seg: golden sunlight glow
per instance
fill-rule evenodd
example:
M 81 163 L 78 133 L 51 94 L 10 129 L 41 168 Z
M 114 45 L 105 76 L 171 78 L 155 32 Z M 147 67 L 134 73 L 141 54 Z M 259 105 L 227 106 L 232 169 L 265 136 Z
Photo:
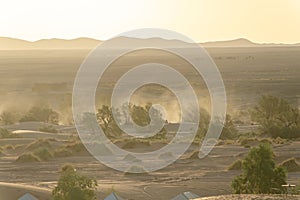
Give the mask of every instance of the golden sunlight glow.
M 300 42 L 300 0 L 228 0 L 224 1 L 218 0 L 191 0 L 187 1 L 183 0 L 121 0 L 61 1 L 57 0 L 47 1 L 29 0 L 25 1 L 9 0 L 2 0 L 0 8 L 0 36 L 4 36 L 13 37 L 30 40 L 35 40 L 43 38 L 62 38 L 91 37 L 101 39 L 107 39 L 121 32 L 133 29 L 150 27 L 171 29 L 187 35 L 197 41 L 226 40 L 243 37 L 258 42 L 274 42 L 293 43 Z

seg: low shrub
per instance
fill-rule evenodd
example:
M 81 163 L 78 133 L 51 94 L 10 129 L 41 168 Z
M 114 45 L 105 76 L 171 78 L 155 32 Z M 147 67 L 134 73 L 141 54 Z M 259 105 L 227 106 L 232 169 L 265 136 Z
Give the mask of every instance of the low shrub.
M 26 148 L 28 150 L 34 150 L 42 147 L 50 149 L 52 148 L 52 145 L 50 143 L 51 139 L 46 139 L 42 138 L 42 139 L 35 140 L 35 141 L 29 144 Z
M 52 157 L 53 159 L 53 156 L 51 152 L 49 151 L 50 150 L 44 147 L 40 147 L 42 148 L 39 148 L 35 150 L 34 150 L 33 154 L 38 157 L 41 161 L 46 161 L 51 159 Z
M 279 166 L 280 166 L 286 169 L 288 173 L 289 172 L 296 172 L 300 171 L 300 165 L 295 158 L 292 158 L 288 159 L 279 164 Z
M 64 148 L 60 148 L 60 149 L 55 150 L 53 154 L 54 157 L 65 157 L 72 156 L 72 152 L 69 150 Z
M 86 151 L 86 149 L 82 143 L 77 141 L 77 142 L 72 143 L 65 146 L 65 148 L 73 153 L 74 152 L 79 152 Z
M 273 143 L 278 144 L 285 144 L 287 141 L 287 139 L 284 139 L 280 137 L 276 137 L 278 138 L 273 139 Z
M 13 138 L 17 137 L 17 134 L 15 134 L 8 130 L 3 128 L 0 128 L 0 138 Z
M 228 168 L 228 170 L 241 170 L 242 168 L 242 160 L 236 160 L 235 162 L 231 164 Z
M 54 128 L 56 127 L 54 127 L 50 125 L 48 126 L 43 126 L 39 128 L 39 131 L 43 132 L 54 133 L 58 133 L 58 130 Z
M 241 145 L 243 146 L 258 142 L 259 142 L 257 138 L 253 137 L 255 138 L 251 137 L 252 138 L 246 137 L 240 137 L 238 141 L 240 144 Z
M 8 150 L 14 150 L 16 148 L 14 146 L 10 144 L 11 145 L 5 145 L 3 148 L 3 149 Z
M 27 154 L 23 154 L 19 156 L 16 160 L 16 162 L 20 163 L 33 162 L 39 162 L 40 160 L 38 157 L 31 153 L 25 153 Z

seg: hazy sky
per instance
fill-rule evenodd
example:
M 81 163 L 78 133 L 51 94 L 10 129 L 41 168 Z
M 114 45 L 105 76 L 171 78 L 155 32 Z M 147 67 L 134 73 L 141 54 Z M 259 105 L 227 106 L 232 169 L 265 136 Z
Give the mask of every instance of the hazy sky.
M 70 1 L 64 0 L 53 0 L 49 1 L 35 0 L 0 0 L 0 36 L 4 36 L 13 37 L 30 40 L 37 40 L 43 38 L 63 38 L 68 39 L 80 37 L 91 37 L 99 39 L 107 39 L 121 32 L 127 31 L 132 29 L 153 27 L 170 29 L 184 34 L 199 42 L 217 40 L 225 40 L 238 38 L 242 37 L 247 38 L 255 42 L 260 42 L 293 43 L 300 42 L 300 0 L 118 0 L 74 0 Z

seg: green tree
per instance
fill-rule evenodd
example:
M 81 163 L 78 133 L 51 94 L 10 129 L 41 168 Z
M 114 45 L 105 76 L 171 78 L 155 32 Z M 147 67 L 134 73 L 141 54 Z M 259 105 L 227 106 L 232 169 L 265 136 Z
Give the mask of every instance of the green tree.
M 141 126 L 145 126 L 150 124 L 150 120 L 149 112 L 151 105 L 150 106 L 149 104 L 144 107 L 142 106 L 134 105 L 130 108 L 130 112 L 132 119 L 137 125 Z
M 146 126 L 150 124 L 150 116 L 149 114 L 152 104 L 149 103 L 144 106 L 134 105 L 131 104 L 127 105 L 127 104 L 122 105 L 121 109 L 117 109 L 116 108 L 115 113 L 118 115 L 114 117 L 120 117 L 119 121 L 123 121 L 126 124 L 130 123 L 131 120 L 135 123 L 140 126 Z M 122 131 L 117 124 L 112 113 L 113 109 L 115 109 L 110 107 L 106 105 L 104 105 L 99 109 L 98 110 L 97 115 L 97 119 L 102 127 L 107 136 L 114 137 L 116 137 L 122 134 Z M 165 138 L 167 133 L 167 132 L 164 127 L 159 133 L 152 137 L 153 138 Z M 152 109 L 153 115 L 155 120 L 161 119 L 162 115 L 159 110 L 155 109 Z M 128 105 L 129 112 L 129 113 L 123 112 Z
M 114 118 L 115 117 L 119 117 L 119 113 L 118 109 L 114 110 L 117 115 L 118 116 L 114 116 L 113 113 L 113 109 L 115 108 L 112 108 L 106 105 L 104 105 L 99 109 L 98 110 L 97 115 L 97 119 L 106 135 L 110 138 L 115 138 L 121 135 L 122 133 L 121 129 L 118 126 Z
M 243 193 L 250 194 L 277 193 L 281 193 L 283 191 L 282 184 L 286 184 L 286 173 L 282 167 L 275 166 L 274 157 L 273 151 L 268 143 L 261 143 L 258 147 L 252 148 L 250 152 L 242 162 L 243 174 L 240 175 L 234 178 L 231 185 L 235 193 L 239 194 Z
M 222 125 L 223 128 L 220 137 L 220 139 L 236 139 L 238 136 L 238 131 L 236 128 L 236 127 L 233 122 L 231 115 L 228 114 L 227 113 L 226 118 L 223 124 L 221 124 L 220 120 L 216 120 L 213 125 Z M 204 137 L 207 132 L 208 128 L 211 118 L 210 114 L 204 109 L 202 108 L 200 108 L 200 118 L 198 127 L 198 131 L 196 137 L 196 138 L 200 139 L 204 138 Z
M 196 133 L 196 138 L 200 139 L 200 140 L 204 138 L 204 137 L 207 132 L 210 121 L 211 116 L 210 115 L 204 108 L 200 108 L 200 118 L 198 128 L 197 135 Z
M 97 118 L 101 125 L 102 124 L 105 132 L 106 131 L 107 131 L 109 127 L 113 122 L 114 120 L 112 112 L 112 108 L 110 108 L 110 107 L 106 105 L 102 105 L 102 106 L 99 110 L 98 108 Z
M 57 185 L 52 192 L 52 196 L 54 200 L 95 200 L 96 198 L 96 193 L 95 193 L 97 186 L 97 181 L 89 178 L 85 176 L 78 174 L 74 168 L 70 165 L 67 165 L 62 168 L 61 176 L 59 180 Z
M 156 121 L 158 122 L 158 121 L 162 120 L 162 114 L 159 110 L 154 107 L 153 108 L 151 103 L 148 103 L 144 106 L 134 105 L 130 105 L 129 110 L 130 108 L 130 114 L 133 121 L 134 122 L 138 125 L 141 126 L 146 126 L 150 124 L 151 120 L 150 115 L 150 110 L 152 106 L 152 112 L 153 120 L 154 120 L 153 124 L 157 124 Z M 148 139 L 162 139 L 166 138 L 167 132 L 167 130 L 163 127 L 158 133 Z
M 268 95 L 266 96 L 262 96 L 258 103 L 251 112 L 251 116 L 253 121 L 258 122 L 261 126 L 263 133 L 268 134 L 275 138 L 277 137 L 288 138 L 295 138 L 300 137 L 300 114 L 298 108 L 292 105 L 284 99 Z
M 59 120 L 59 115 L 57 112 L 50 108 L 45 106 L 40 107 L 36 106 L 33 106 L 26 114 L 26 115 L 21 118 L 20 121 L 20 122 L 33 121 L 45 122 L 46 123 L 58 124 Z

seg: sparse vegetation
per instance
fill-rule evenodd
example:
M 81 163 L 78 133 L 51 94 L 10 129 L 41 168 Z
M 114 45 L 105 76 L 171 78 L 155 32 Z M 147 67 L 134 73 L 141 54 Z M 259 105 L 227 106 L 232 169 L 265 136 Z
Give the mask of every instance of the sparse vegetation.
M 232 186 L 234 193 L 239 194 L 261 194 L 280 193 L 283 191 L 282 184 L 286 184 L 286 174 L 283 168 L 275 165 L 274 158 L 274 154 L 269 144 L 267 143 L 263 143 L 256 147 L 252 148 L 249 153 L 243 161 L 242 166 L 243 174 L 240 175 L 234 178 L 232 182 Z
M 149 104 L 149 103 L 144 106 L 134 105 L 130 104 L 128 105 L 124 104 L 121 109 L 113 108 L 112 108 L 106 105 L 103 105 L 99 110 L 98 108 L 97 117 L 98 121 L 103 129 L 106 135 L 110 138 L 116 138 L 122 134 L 123 133 L 122 131 L 116 123 L 114 117 L 120 118 L 122 114 L 122 120 L 123 120 L 125 124 L 127 124 L 131 121 L 130 118 L 131 118 L 133 122 L 140 126 L 145 126 L 150 124 L 150 116 L 149 114 L 152 104 Z M 165 128 L 162 128 L 162 130 L 154 136 L 148 139 L 151 139 L 149 140 L 158 139 L 164 139 L 166 136 L 167 132 Z M 155 117 L 154 116 L 154 120 L 159 120 L 163 117 L 159 110 L 153 108 L 152 113 Z M 125 106 L 128 107 L 130 117 L 126 115 L 128 114 L 124 112 Z M 117 116 L 113 116 L 113 109 L 115 109 L 114 112 L 117 113 Z M 152 123 L 156 124 L 156 122 Z
M 4 155 L 3 150 L 0 146 L 0 156 Z
M 266 96 L 262 96 L 258 103 L 254 108 L 251 113 L 252 120 L 260 124 L 263 134 L 269 134 L 271 137 L 275 138 L 279 137 L 284 138 L 296 138 L 300 137 L 300 113 L 298 108 L 292 105 L 284 99 L 268 95 Z
M 222 132 L 220 136 L 220 139 L 237 139 L 238 137 L 238 131 L 235 126 L 233 122 L 232 118 L 229 114 L 225 116 L 227 117 L 226 118 L 225 123 L 224 123 Z
M 0 138 L 16 138 L 17 136 L 17 135 L 6 129 L 2 128 L 0 128 Z
M 274 142 L 276 145 L 278 141 L 279 143 L 279 138 L 277 142 L 277 140 L 273 140 L 270 138 L 265 138 L 253 137 L 249 137 L 241 136 L 238 141 L 239 144 L 245 147 L 258 145 L 258 144 L 262 143 L 266 143 L 273 144 Z
M 210 115 L 205 109 L 201 108 L 200 109 L 200 120 L 199 122 L 197 134 L 195 139 L 199 142 L 201 142 L 207 132 L 210 120 Z
M 58 124 L 59 120 L 59 114 L 55 111 L 49 107 L 45 106 L 33 106 L 20 120 L 20 122 L 35 121 L 49 123 L 54 124 Z
M 51 133 L 58 133 L 58 131 L 54 126 L 48 125 L 50 126 L 43 126 L 39 128 L 39 131 Z
M 55 150 L 53 154 L 54 157 L 65 157 L 72 156 L 72 151 L 69 150 L 64 148 L 60 148 L 60 149 Z
M 228 169 L 229 170 L 241 170 L 242 168 L 242 160 L 238 160 L 236 161 L 229 166 Z
M 40 161 L 46 161 L 51 159 L 52 157 L 53 159 L 53 156 L 51 152 L 48 148 L 42 147 L 39 148 L 33 151 L 33 155 L 39 158 Z
M 50 143 L 51 139 L 47 138 L 48 139 L 39 139 L 29 144 L 26 148 L 26 150 L 34 150 L 40 148 L 46 148 L 51 149 L 52 147 L 52 145 Z
M 5 145 L 3 148 L 3 149 L 8 150 L 14 150 L 16 148 L 14 146 L 10 144 L 11 145 Z
M 97 190 L 97 185 L 98 187 L 97 181 L 88 177 L 82 175 L 78 173 L 74 167 L 70 165 L 67 165 L 62 167 L 62 172 L 57 185 L 52 192 L 52 196 L 54 200 L 94 200 L 96 199 L 96 195 L 95 191 Z
M 279 164 L 279 166 L 283 167 L 287 172 L 296 172 L 300 171 L 300 163 L 298 162 L 297 161 L 295 158 L 292 158 L 288 159 Z
M 20 163 L 33 162 L 39 162 L 40 160 L 39 158 L 32 153 L 25 153 L 27 154 L 23 154 L 19 156 L 16 160 L 16 162 Z
M 17 112 L 9 111 L 6 110 L 2 112 L 0 116 L 0 122 L 4 125 L 8 125 L 16 123 L 19 119 L 19 114 Z
M 137 139 L 134 139 L 127 141 L 123 146 L 122 148 L 127 149 L 135 148 L 137 145 L 141 145 L 145 147 L 148 146 L 152 145 L 151 144 L 148 140 Z
M 66 145 L 65 148 L 73 153 L 78 152 L 86 151 L 86 149 L 84 145 L 79 141 L 76 141 L 76 142 Z

